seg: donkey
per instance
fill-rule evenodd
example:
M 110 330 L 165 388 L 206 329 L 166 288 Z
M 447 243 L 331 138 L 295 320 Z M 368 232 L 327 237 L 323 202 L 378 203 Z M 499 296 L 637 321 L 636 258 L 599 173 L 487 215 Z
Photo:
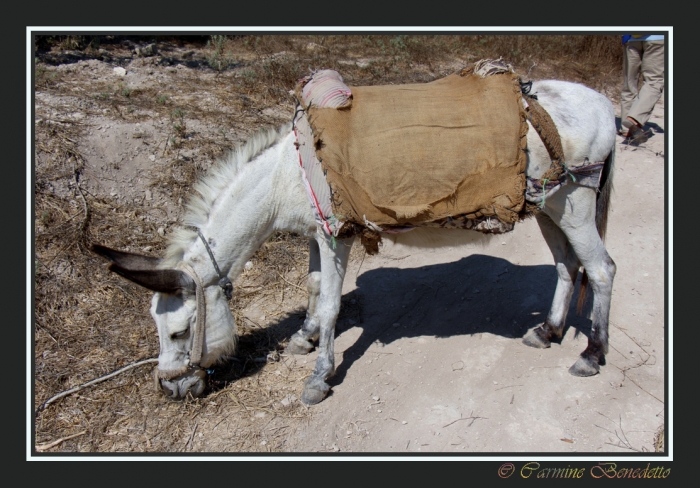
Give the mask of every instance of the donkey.
M 229 305 L 233 282 L 242 272 L 244 265 L 273 232 L 290 231 L 309 238 L 308 306 L 303 326 L 291 338 L 286 350 L 290 354 L 307 354 L 317 345 L 319 353 L 313 372 L 304 385 L 301 400 L 309 406 L 324 400 L 330 388 L 326 380 L 334 373 L 334 332 L 341 301 L 341 292 L 353 238 L 332 240 L 317 223 L 306 192 L 296 150 L 294 129 L 288 124 L 275 131 L 262 131 L 232 153 L 195 186 L 196 193 L 188 203 L 181 227 L 172 232 L 164 258 L 150 257 L 94 245 L 93 251 L 110 261 L 110 270 L 154 292 L 150 312 L 157 325 L 160 347 L 156 377 L 163 393 L 174 399 L 201 396 L 205 389 L 206 369 L 234 352 L 236 343 L 235 323 Z M 612 188 L 616 129 L 613 105 L 605 96 L 580 84 L 554 80 L 534 81 L 531 90 L 555 123 L 561 139 L 565 161 L 605 161 L 598 189 L 571 182 L 548 197 L 535 217 L 555 262 L 558 278 L 550 310 L 544 322 L 530 331 L 522 341 L 531 347 L 546 348 L 562 336 L 579 269 L 584 268 L 583 290 L 592 289 L 591 329 L 587 346 L 568 371 L 574 376 L 592 376 L 599 372 L 608 350 L 608 324 L 613 281 L 617 269 L 603 243 Z M 531 126 L 527 136 L 527 177 L 538 179 L 551 167 L 550 154 Z M 453 235 L 471 231 L 425 227 L 412 231 Z M 401 243 L 402 234 L 393 237 Z

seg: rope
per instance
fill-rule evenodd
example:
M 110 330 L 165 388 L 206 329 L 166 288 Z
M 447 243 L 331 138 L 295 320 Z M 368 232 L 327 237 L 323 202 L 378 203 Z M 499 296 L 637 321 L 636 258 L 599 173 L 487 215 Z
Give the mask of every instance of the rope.
M 543 179 L 552 180 L 558 180 L 561 175 L 566 172 L 566 167 L 564 163 L 564 155 L 560 137 L 555 124 L 546 110 L 540 105 L 538 101 L 531 96 L 527 96 L 526 99 L 528 106 L 527 113 L 530 121 L 540 137 L 552 161 L 552 168 L 542 176 Z

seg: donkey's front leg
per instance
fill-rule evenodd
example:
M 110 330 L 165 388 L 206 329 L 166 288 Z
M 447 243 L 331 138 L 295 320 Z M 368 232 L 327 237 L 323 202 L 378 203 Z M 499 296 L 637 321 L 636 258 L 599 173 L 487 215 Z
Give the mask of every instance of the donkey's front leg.
M 308 303 L 306 317 L 301 329 L 292 336 L 286 350 L 287 353 L 294 354 L 308 354 L 314 347 L 313 342 L 319 337 L 320 321 L 316 312 L 321 286 L 321 266 L 319 246 L 315 239 L 310 239 L 309 270 L 307 281 Z
M 301 399 L 306 405 L 312 405 L 318 403 L 325 398 L 330 388 L 326 381 L 335 372 L 334 353 L 335 324 L 340 308 L 342 287 L 351 248 L 354 239 L 337 240 L 333 242 L 324 235 L 320 233 L 317 239 L 320 250 L 321 274 L 321 286 L 315 312 L 320 324 L 319 347 L 319 354 L 312 374 L 305 383 Z

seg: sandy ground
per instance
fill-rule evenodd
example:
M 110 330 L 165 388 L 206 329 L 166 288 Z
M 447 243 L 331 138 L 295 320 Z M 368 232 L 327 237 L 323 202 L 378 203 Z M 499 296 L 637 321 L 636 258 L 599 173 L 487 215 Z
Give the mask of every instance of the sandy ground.
M 549 308 L 556 281 L 552 258 L 534 219 L 518 224 L 513 232 L 478 243 L 426 252 L 388 243 L 379 255 L 349 265 L 343 297 L 361 303 L 361 317 L 339 318 L 336 343 L 337 376 L 332 380 L 332 395 L 313 408 L 311 421 L 291 437 L 290 451 L 385 452 L 405 453 L 446 452 L 515 452 L 614 453 L 653 450 L 655 434 L 664 422 L 665 321 L 664 224 L 664 163 L 663 102 L 657 104 L 652 118 L 653 136 L 641 147 L 626 146 L 618 136 L 613 198 L 606 245 L 617 266 L 610 319 L 610 351 L 599 375 L 581 379 L 566 372 L 585 348 L 590 320 L 577 316 L 572 303 L 564 340 L 543 351 L 527 347 L 520 341 L 527 330 L 541 323 Z M 657 213 L 641 213 L 642 202 L 657 204 Z M 315 354 L 300 360 L 312 368 Z

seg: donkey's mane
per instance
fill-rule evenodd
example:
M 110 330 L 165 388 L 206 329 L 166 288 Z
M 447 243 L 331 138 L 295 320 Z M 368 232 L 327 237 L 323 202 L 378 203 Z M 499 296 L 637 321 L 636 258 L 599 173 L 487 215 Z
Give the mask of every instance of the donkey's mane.
M 209 172 L 194 185 L 192 194 L 186 204 L 184 213 L 179 226 L 175 227 L 169 239 L 165 256 L 159 265 L 164 268 L 171 268 L 181 261 L 185 252 L 198 237 L 196 231 L 191 228 L 201 228 L 208 220 L 212 209 L 217 199 L 228 186 L 232 185 L 242 168 L 264 151 L 282 139 L 292 129 L 289 123 L 282 126 L 276 131 L 269 128 L 262 129 L 255 133 L 242 145 L 235 148 L 225 157 L 221 159 L 213 166 Z

